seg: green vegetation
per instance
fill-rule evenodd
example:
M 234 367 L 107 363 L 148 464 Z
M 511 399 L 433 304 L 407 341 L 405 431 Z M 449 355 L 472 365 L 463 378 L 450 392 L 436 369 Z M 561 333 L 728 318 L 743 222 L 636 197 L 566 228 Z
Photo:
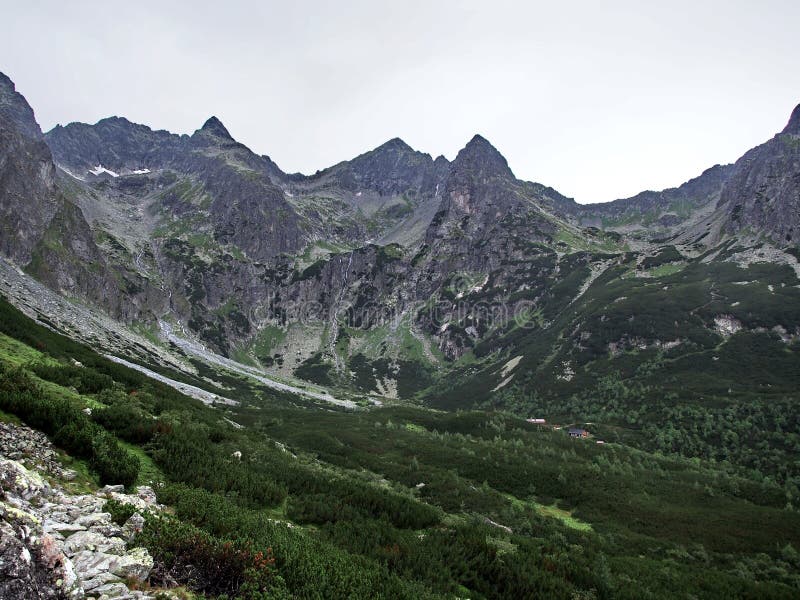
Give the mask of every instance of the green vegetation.
M 677 250 L 674 246 L 667 246 L 660 249 L 660 250 L 656 255 L 645 257 L 641 264 L 642 268 L 647 269 L 653 268 L 683 260 L 683 256 Z
M 0 330 L 18 341 L 0 336 L 2 410 L 46 431 L 68 450 L 78 452 L 73 441 L 89 434 L 93 455 L 84 455 L 102 481 L 102 461 L 127 461 L 138 452 L 140 469 L 157 482 L 158 499 L 172 508 L 172 514 L 149 516 L 137 543 L 146 546 L 163 568 L 157 569 L 201 596 L 237 598 L 531 598 L 794 598 L 800 586 L 800 513 L 786 504 L 785 490 L 771 477 L 758 477 L 713 460 L 660 455 L 616 443 L 600 445 L 526 423 L 522 418 L 486 411 L 447 413 L 403 405 L 351 412 L 300 408 L 276 393 L 225 412 L 205 406 L 96 355 L 92 351 L 38 326 L 0 301 Z M 605 378 L 601 402 L 622 412 L 643 391 L 624 378 Z M 590 427 L 595 434 L 626 442 L 627 429 L 606 424 Z M 636 416 L 642 425 L 698 420 L 678 411 L 667 421 L 647 421 L 644 412 Z M 128 517 L 124 507 L 105 506 L 118 523 Z M 774 416 L 791 414 L 789 407 L 775 403 Z M 783 418 L 784 432 L 797 431 L 797 423 Z M 736 343 L 762 343 L 747 336 Z M 662 426 L 664 444 L 673 439 Z M 234 429 L 223 417 L 245 426 Z M 94 405 L 91 418 L 81 410 Z M 656 430 L 641 430 L 657 440 Z M 566 403 L 563 413 L 577 409 Z
M 132 485 L 138 476 L 139 464 L 137 458 L 121 448 L 117 440 L 92 422 L 78 407 L 68 400 L 47 393 L 30 378 L 26 371 L 20 368 L 8 368 L 0 365 L 0 409 L 21 418 L 25 423 L 50 435 L 56 444 L 79 458 L 86 459 L 102 484 L 117 484 Z

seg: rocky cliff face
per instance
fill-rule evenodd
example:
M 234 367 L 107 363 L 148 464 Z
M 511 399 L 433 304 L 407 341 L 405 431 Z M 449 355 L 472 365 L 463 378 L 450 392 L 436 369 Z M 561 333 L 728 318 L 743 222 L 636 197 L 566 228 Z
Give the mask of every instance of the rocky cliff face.
M 767 142 L 751 150 L 736 162 L 721 194 L 719 206 L 725 213 L 725 228 L 729 233 L 748 232 L 755 235 L 765 234 L 780 244 L 790 244 L 797 245 L 800 241 L 800 104 L 794 110 L 788 123 L 783 131 Z
M 111 270 L 104 255 L 97 246 L 92 233 L 80 209 L 67 198 L 60 188 L 51 153 L 29 106 L 8 78 L 0 73 L 0 217 L 0 251 L 53 288 L 71 296 L 84 298 L 121 316 L 125 313 L 119 288 L 120 274 Z
M 145 193 L 152 190 L 144 180 L 156 179 L 166 174 L 169 179 L 156 184 L 160 189 L 170 183 L 188 186 L 178 198 L 183 199 L 187 190 L 193 190 L 192 198 L 201 197 L 206 201 L 201 205 L 183 204 L 184 211 L 197 221 L 208 221 L 214 240 L 221 244 L 234 244 L 254 259 L 264 260 L 283 252 L 296 252 L 302 247 L 304 236 L 297 216 L 280 189 L 273 185 L 269 176 L 271 162 L 255 155 L 233 139 L 218 119 L 212 117 L 191 136 L 178 136 L 114 117 L 102 120 L 93 126 L 75 123 L 48 131 L 47 141 L 52 149 L 57 163 L 76 179 L 89 184 L 84 186 L 83 195 L 92 193 L 86 189 L 99 179 L 113 192 L 127 193 L 132 201 L 142 205 L 147 197 L 137 192 L 133 179 Z
M 4 75 L 0 73 L 0 250 L 23 265 L 29 262 L 35 246 L 40 240 L 60 205 L 55 184 L 55 170 L 49 149 L 35 120 L 33 112 L 23 97 L 16 91 L 13 83 Z

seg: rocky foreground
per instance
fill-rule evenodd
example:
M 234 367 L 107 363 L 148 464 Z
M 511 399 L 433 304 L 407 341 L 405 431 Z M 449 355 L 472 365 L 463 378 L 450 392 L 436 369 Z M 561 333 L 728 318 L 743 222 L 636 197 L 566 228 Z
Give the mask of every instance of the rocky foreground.
M 133 547 L 134 538 L 144 524 L 143 512 L 160 510 L 154 491 L 146 486 L 137 487 L 136 494 L 125 494 L 122 486 L 107 486 L 92 494 L 71 494 L 63 484 L 76 476 L 75 472 L 63 469 L 49 440 L 41 433 L 26 427 L 0 423 L 0 599 L 75 599 L 86 598 L 147 600 L 156 598 L 152 592 L 141 591 L 153 567 L 153 560 L 146 549 Z M 108 499 L 130 505 L 137 511 L 119 526 L 103 508 Z

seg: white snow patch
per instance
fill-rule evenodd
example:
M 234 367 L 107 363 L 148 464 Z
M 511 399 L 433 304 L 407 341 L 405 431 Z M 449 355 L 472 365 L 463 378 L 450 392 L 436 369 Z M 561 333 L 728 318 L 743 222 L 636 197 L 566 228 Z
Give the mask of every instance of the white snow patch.
M 151 172 L 149 168 L 142 168 L 144 169 L 139 169 L 132 171 L 132 174 L 138 175 L 143 174 L 147 174 Z
M 205 362 L 221 366 L 236 373 L 250 377 L 272 388 L 300 395 L 317 400 L 323 401 L 349 409 L 354 409 L 358 406 L 352 400 L 341 400 L 334 397 L 326 391 L 317 392 L 300 388 L 268 378 L 261 370 L 245 365 L 213 353 L 197 342 L 186 338 L 181 337 L 175 334 L 170 324 L 163 321 L 159 321 L 162 337 L 174 343 L 186 353 L 202 358 Z
M 88 172 L 96 176 L 98 176 L 104 173 L 108 174 L 114 178 L 119 177 L 118 173 L 105 168 L 102 165 L 98 164 L 95 168 L 89 171 Z
M 233 427 L 238 430 L 244 429 L 244 426 L 238 423 L 237 423 L 226 417 L 223 417 L 223 420 L 229 424 Z
M 215 404 L 213 403 L 234 406 L 240 403 L 237 401 L 222 397 L 197 387 L 173 380 L 140 365 L 129 362 L 119 357 L 108 354 L 103 355 L 112 361 L 141 372 L 152 378 L 176 389 L 184 394 L 197 399 L 208 405 Z

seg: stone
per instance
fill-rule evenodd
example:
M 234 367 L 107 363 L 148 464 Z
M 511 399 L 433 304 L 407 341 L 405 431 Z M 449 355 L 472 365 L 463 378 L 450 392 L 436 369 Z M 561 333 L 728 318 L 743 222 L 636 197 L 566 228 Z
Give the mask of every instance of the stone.
M 107 583 L 92 590 L 92 594 L 101 597 L 99 598 L 120 599 L 124 597 L 129 597 L 129 590 L 125 584 L 116 582 L 112 583 Z
M 104 572 L 91 579 L 82 580 L 82 586 L 86 592 L 91 592 L 104 585 L 110 583 L 119 583 L 123 581 L 118 577 L 110 573 Z
M 125 495 L 122 486 L 108 486 L 96 494 L 72 495 L 56 483 L 51 484 L 41 476 L 44 471 L 56 477 L 64 472 L 57 463 L 57 457 L 46 437 L 28 428 L 0 423 L 0 485 L 0 599 L 79 600 L 87 596 L 103 598 L 153 600 L 151 595 L 129 590 L 124 580 L 146 580 L 153 566 L 153 558 L 142 548 L 128 550 L 124 536 L 130 539 L 143 528 L 144 520 L 141 513 L 134 513 L 122 530 L 102 508 L 109 495 L 152 510 L 160 510 L 154 491 L 148 486 L 141 486 L 134 495 Z M 11 454 L 27 461 L 27 466 L 15 459 L 4 458 Z
M 141 532 L 145 523 L 145 519 L 140 513 L 136 512 L 131 515 L 122 528 L 125 538 L 128 543 L 132 542 L 135 535 Z
M 110 513 L 92 513 L 87 515 L 82 516 L 75 520 L 75 524 L 81 526 L 88 528 L 98 525 L 106 524 L 111 522 L 111 517 Z
M 122 557 L 101 552 L 96 552 L 89 550 L 83 550 L 71 557 L 78 577 L 83 580 L 94 579 L 103 573 L 114 572 L 119 566 Z
M 53 534 L 53 535 L 57 534 L 61 537 L 80 531 L 86 531 L 85 527 L 71 523 L 67 523 L 46 519 L 43 525 L 43 530 L 47 533 Z
M 153 559 L 145 548 L 134 548 L 122 557 L 110 571 L 114 574 L 124 578 L 132 578 L 141 581 L 146 580 L 150 573 L 153 567 Z
M 153 489 L 149 486 L 138 486 L 137 489 L 137 496 L 142 500 L 149 505 L 154 506 L 157 504 L 157 498 L 156 494 Z
M 4 489 L 12 492 L 25 500 L 29 500 L 46 492 L 50 488 L 41 476 L 34 472 L 29 470 L 20 463 L 14 460 L 0 459 L 0 483 Z
M 118 555 L 124 554 L 126 549 L 124 541 L 120 538 L 112 537 L 108 538 L 97 533 L 89 531 L 85 531 L 76 533 L 68 538 L 63 544 L 63 550 L 66 555 L 71 557 L 81 551 L 87 550 L 101 552 Z
M 112 522 L 113 523 L 106 523 L 93 525 L 90 529 L 90 531 L 94 532 L 106 537 L 125 537 L 125 533 L 121 527 Z

